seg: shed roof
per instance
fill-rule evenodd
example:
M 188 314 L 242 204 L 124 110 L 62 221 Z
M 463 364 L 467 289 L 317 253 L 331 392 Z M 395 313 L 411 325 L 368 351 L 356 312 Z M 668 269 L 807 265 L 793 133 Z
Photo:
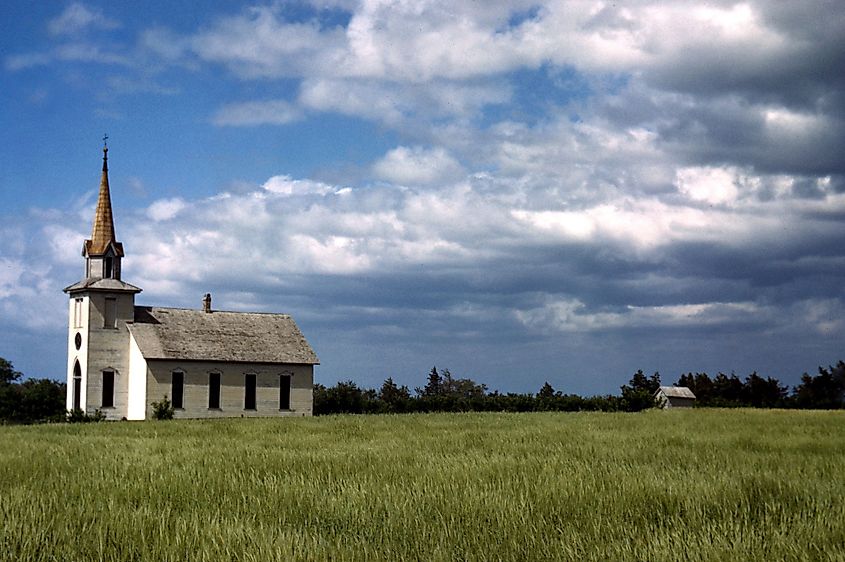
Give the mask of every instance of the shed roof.
M 197 360 L 210 361 L 271 363 L 306 364 L 319 364 L 319 360 L 291 316 L 284 314 L 215 311 L 209 312 L 189 309 L 135 306 L 134 322 L 126 325 L 145 359 Z
M 668 386 L 661 386 L 658 391 L 658 393 L 661 392 L 667 397 L 672 398 L 681 398 L 694 399 L 696 398 L 693 392 L 688 387 Z

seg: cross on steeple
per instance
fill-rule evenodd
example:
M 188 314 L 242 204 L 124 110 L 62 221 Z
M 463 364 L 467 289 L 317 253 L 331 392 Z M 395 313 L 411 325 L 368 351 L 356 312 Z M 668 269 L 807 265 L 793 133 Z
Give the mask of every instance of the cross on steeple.
M 104 134 L 103 140 L 104 144 L 104 148 L 107 148 L 107 142 L 108 138 L 109 138 L 107 134 Z

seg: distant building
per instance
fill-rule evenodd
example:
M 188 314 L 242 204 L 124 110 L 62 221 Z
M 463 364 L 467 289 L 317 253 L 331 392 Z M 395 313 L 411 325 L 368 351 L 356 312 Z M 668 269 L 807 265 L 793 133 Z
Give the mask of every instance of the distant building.
M 696 398 L 694 394 L 688 387 L 666 386 L 661 386 L 655 393 L 655 399 L 659 407 L 664 409 L 673 408 L 688 408 L 693 407 Z
M 84 242 L 82 254 L 85 259 L 85 278 L 63 290 L 70 296 L 69 317 L 67 383 L 67 408 L 92 413 L 98 409 L 109 419 L 143 420 L 152 417 L 152 403 L 166 396 L 172 401 L 176 418 L 201 418 L 243 416 L 306 416 L 312 414 L 313 369 L 319 360 L 291 317 L 283 314 L 212 311 L 210 293 L 204 296 L 202 310 L 135 306 L 135 295 L 142 290 L 121 280 L 121 261 L 124 256 L 123 244 L 116 241 L 108 181 L 107 150 L 104 146 L 102 175 L 91 239 Z

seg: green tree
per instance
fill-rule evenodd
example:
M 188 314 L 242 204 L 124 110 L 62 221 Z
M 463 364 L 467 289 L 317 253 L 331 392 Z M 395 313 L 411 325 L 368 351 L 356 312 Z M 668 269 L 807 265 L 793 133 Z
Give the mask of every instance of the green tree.
M 793 397 L 795 403 L 799 408 L 818 409 L 838 409 L 843 407 L 843 395 L 845 395 L 845 362 L 840 360 L 835 367 L 831 366 L 827 368 L 819 367 L 819 374 L 814 377 L 806 373 L 801 378 L 801 384 L 795 387 Z
M 11 362 L 1 357 L 0 358 L 0 421 L 7 422 L 14 422 L 18 416 L 17 412 L 20 399 L 19 394 L 19 387 L 15 382 L 21 378 L 21 373 L 15 370 Z
M 622 395 L 622 405 L 624 410 L 632 412 L 639 411 L 649 408 L 654 407 L 655 403 L 654 394 L 660 386 L 660 375 L 656 371 L 651 377 L 647 377 L 642 370 L 638 370 L 632 377 L 628 384 L 621 387 Z
M 66 414 L 66 407 L 65 403 L 66 393 L 65 385 L 49 379 L 29 379 L 19 385 L 21 422 L 28 423 L 53 421 L 54 422 L 63 420 Z
M 701 406 L 710 404 L 714 395 L 714 383 L 706 373 L 688 373 L 680 377 L 674 386 L 688 387 L 696 397 L 696 405 Z
M 0 385 L 7 384 L 12 384 L 21 378 L 22 374 L 15 370 L 11 362 L 1 357 L 0 358 Z
M 748 405 L 755 407 L 770 408 L 782 406 L 788 390 L 787 387 L 781 386 L 778 380 L 770 377 L 764 378 L 758 375 L 756 371 L 749 375 L 746 379 L 743 386 L 743 402 Z
M 487 394 L 487 389 L 486 385 L 478 383 L 468 378 L 457 378 L 453 377 L 449 369 L 444 369 L 441 379 L 441 395 L 457 399 L 475 399 L 482 398 Z
M 559 408 L 556 403 L 556 396 L 555 391 L 548 381 L 546 381 L 537 394 L 535 398 L 536 405 L 536 409 L 540 411 L 558 410 Z
M 365 412 L 367 400 L 364 393 L 352 380 L 339 382 L 333 387 L 324 387 L 318 388 L 319 385 L 315 386 L 314 413 L 317 415 L 322 415 L 343 413 L 360 414 Z
M 542 399 L 550 399 L 555 397 L 555 391 L 548 381 L 546 381 L 537 394 L 537 398 Z
M 380 403 L 380 410 L 391 413 L 398 413 L 408 411 L 411 396 L 410 391 L 407 386 L 398 386 L 390 376 L 384 382 L 378 394 L 377 398 Z
M 734 373 L 729 377 L 720 372 L 713 380 L 713 397 L 711 401 L 711 405 L 723 407 L 739 406 L 743 405 L 743 383 Z
M 429 373 L 427 382 L 424 388 L 422 389 L 417 388 L 416 391 L 418 395 L 429 397 L 440 396 L 443 392 L 443 380 L 441 376 L 438 372 L 436 366 L 434 366 Z

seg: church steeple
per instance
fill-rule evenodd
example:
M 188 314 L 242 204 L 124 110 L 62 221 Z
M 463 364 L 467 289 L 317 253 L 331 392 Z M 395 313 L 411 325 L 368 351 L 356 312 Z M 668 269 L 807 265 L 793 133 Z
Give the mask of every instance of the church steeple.
M 91 239 L 85 240 L 83 251 L 83 255 L 86 259 L 86 277 L 92 277 L 120 279 L 120 260 L 124 255 L 122 243 L 116 241 L 113 214 L 111 203 L 108 173 L 108 148 L 105 142 L 107 135 L 104 139 L 102 173 L 96 210 L 94 216 Z
M 135 307 L 135 296 L 141 289 L 121 280 L 121 260 L 124 255 L 122 243 L 116 241 L 108 178 L 108 147 L 104 145 L 102 173 L 91 238 L 84 241 L 82 253 L 85 259 L 85 278 L 63 289 L 69 296 L 67 387 L 66 406 L 68 410 L 77 409 L 90 413 L 101 407 L 109 419 L 119 419 L 126 415 L 130 376 L 130 339 L 127 324 L 134 321 Z

